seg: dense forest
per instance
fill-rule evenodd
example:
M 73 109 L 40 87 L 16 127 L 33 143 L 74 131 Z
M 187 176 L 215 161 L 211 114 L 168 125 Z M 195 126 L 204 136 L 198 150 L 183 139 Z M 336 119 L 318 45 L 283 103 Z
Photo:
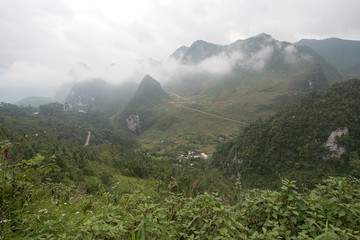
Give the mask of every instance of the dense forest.
M 257 121 L 242 131 L 238 137 L 219 145 L 213 159 L 178 160 L 172 153 L 159 154 L 141 149 L 135 135 L 118 128 L 116 123 L 96 110 L 84 112 L 64 110 L 64 105 L 57 103 L 44 104 L 38 108 L 17 106 L 5 103 L 0 104 L 0 212 L 0 230 L 2 239 L 237 239 L 360 239 L 360 187 L 359 172 L 360 168 L 359 151 L 360 147 L 359 104 L 360 80 L 351 80 L 335 85 L 322 92 L 313 92 L 267 119 Z M 350 134 L 336 138 L 337 143 L 347 151 L 339 158 L 333 156 L 324 145 L 331 132 L 340 127 L 347 127 Z M 85 145 L 86 136 L 91 136 L 89 144 Z
M 297 180 L 300 185 L 312 187 L 321 179 L 328 176 L 344 176 L 350 174 L 360 178 L 359 158 L 360 150 L 360 80 L 353 79 L 336 84 L 322 92 L 312 92 L 299 100 L 289 105 L 274 115 L 264 120 L 260 119 L 249 126 L 234 139 L 219 146 L 214 156 L 214 165 L 224 170 L 226 175 L 240 177 L 243 183 L 252 187 L 261 187 L 276 188 L 280 186 L 279 176 Z M 344 129 L 347 133 L 336 137 L 335 144 L 346 151 L 339 157 L 325 145 L 332 133 Z

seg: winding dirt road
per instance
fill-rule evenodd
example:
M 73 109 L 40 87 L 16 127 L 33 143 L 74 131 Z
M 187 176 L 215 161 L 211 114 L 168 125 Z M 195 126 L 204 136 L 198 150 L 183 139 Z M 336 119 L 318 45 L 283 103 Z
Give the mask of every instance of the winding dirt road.
M 88 146 L 91 136 L 91 132 L 89 130 L 87 137 L 86 142 L 84 146 Z
M 183 108 L 191 110 L 204 114 L 219 118 L 226 120 L 235 122 L 246 125 L 249 125 L 249 123 L 241 121 L 236 120 L 221 116 L 211 113 L 206 112 L 204 111 L 189 107 L 179 104 L 179 106 L 183 107 Z
M 233 119 L 225 117 L 211 113 L 200 110 L 190 107 L 185 106 L 179 103 L 177 103 L 177 105 L 186 109 L 198 112 L 204 114 L 219 118 L 226 120 L 231 121 L 242 124 L 247 125 L 249 125 L 249 123 L 242 121 L 240 121 Z M 192 103 L 196 103 L 195 101 L 188 99 L 170 91 L 166 90 L 165 91 L 174 96 L 190 102 Z

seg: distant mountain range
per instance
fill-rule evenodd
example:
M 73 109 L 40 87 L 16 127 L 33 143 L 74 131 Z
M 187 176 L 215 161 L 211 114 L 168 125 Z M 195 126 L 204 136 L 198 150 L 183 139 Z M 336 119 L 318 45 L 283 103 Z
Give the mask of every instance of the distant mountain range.
M 360 41 L 345 40 L 336 38 L 330 38 L 321 40 L 307 39 L 303 39 L 295 43 L 296 46 L 306 45 L 318 53 L 326 59 L 332 65 L 339 70 L 349 74 L 360 74 Z
M 231 44 L 223 46 L 202 41 L 196 41 L 189 47 L 180 47 L 169 57 L 178 62 L 180 66 L 187 66 L 191 71 L 185 71 L 177 77 L 165 84 L 164 88 L 182 95 L 187 96 L 197 102 L 199 108 L 229 117 L 247 121 L 253 120 L 260 116 L 267 116 L 302 95 L 313 90 L 322 90 L 334 83 L 346 79 L 345 75 L 340 73 L 321 56 L 307 46 L 297 46 L 287 42 L 281 42 L 274 39 L 269 35 L 264 33 L 244 40 L 239 40 Z
M 266 117 L 275 113 L 286 105 L 312 91 L 321 91 L 338 82 L 345 80 L 347 76 L 339 71 L 330 64 L 320 55 L 309 47 L 304 45 L 299 46 L 286 42 L 277 41 L 268 34 L 264 33 L 247 39 L 237 41 L 228 45 L 219 45 L 200 40 L 196 41 L 189 47 L 184 46 L 179 48 L 170 56 L 169 61 L 175 63 L 174 74 L 168 82 L 161 84 L 170 94 L 164 91 L 159 82 L 150 76 L 145 76 L 140 85 L 127 83 L 116 85 L 110 84 L 100 79 L 95 79 L 80 83 L 72 87 L 65 101 L 76 109 L 96 109 L 107 113 L 107 116 L 115 116 L 115 122 L 120 126 L 143 136 L 158 138 L 171 135 L 175 136 L 184 132 L 207 132 L 211 129 L 218 134 L 245 127 L 244 122 L 251 122 L 261 117 Z M 166 61 L 150 65 L 155 68 L 162 64 L 166 65 Z

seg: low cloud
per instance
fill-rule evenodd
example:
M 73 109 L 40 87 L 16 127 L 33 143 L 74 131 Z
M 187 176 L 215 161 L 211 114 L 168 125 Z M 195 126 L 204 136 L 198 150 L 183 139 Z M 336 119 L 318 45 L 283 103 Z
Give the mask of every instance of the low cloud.
M 171 57 L 166 60 L 161 62 L 147 61 L 141 61 L 136 68 L 136 74 L 138 78 L 147 74 L 151 75 L 162 83 L 172 80 L 180 79 L 185 76 L 201 74 L 221 74 L 228 73 L 234 69 L 234 67 L 248 71 L 263 71 L 266 67 L 274 54 L 282 55 L 287 64 L 295 64 L 300 61 L 311 61 L 311 55 L 300 53 L 294 45 L 282 43 L 277 41 L 273 42 L 269 41 L 264 43 L 257 47 L 257 51 L 249 51 L 241 48 L 231 51 L 224 51 L 217 55 L 215 55 L 205 59 L 197 64 L 188 64 L 181 61 L 182 57 L 180 56 L 176 59 Z
M 26 62 L 15 62 L 8 68 L 3 70 L 1 74 L 0 82 L 2 90 L 2 97 L 7 96 L 6 92 L 11 93 L 11 101 L 15 101 L 24 96 L 29 96 L 38 95 L 50 97 L 53 97 L 55 87 L 59 85 L 63 80 L 66 76 L 53 69 L 47 67 L 43 65 L 30 63 Z M 15 94 L 10 90 L 16 90 Z M 22 81 L 21 85 L 17 84 Z
M 245 47 L 239 47 L 234 50 L 225 50 L 218 54 L 205 59 L 197 64 L 187 64 L 178 59 L 170 57 L 162 61 L 157 61 L 153 59 L 137 60 L 130 57 L 125 59 L 121 59 L 117 62 L 101 65 L 89 64 L 85 62 L 76 64 L 67 71 L 62 72 L 44 65 L 24 62 L 16 62 L 9 67 L 1 70 L 0 74 L 1 76 L 0 83 L 4 88 L 11 89 L 17 89 L 20 94 L 29 93 L 24 96 L 35 95 L 54 97 L 56 88 L 57 89 L 62 85 L 68 87 L 80 82 L 95 78 L 99 78 L 109 82 L 117 84 L 129 81 L 140 82 L 145 75 L 149 74 L 162 83 L 175 80 L 179 80 L 190 75 L 194 76 L 206 74 L 221 74 L 228 73 L 235 68 L 250 71 L 263 71 L 274 53 L 283 55 L 286 62 L 290 64 L 296 64 L 297 61 L 310 60 L 311 56 L 304 54 L 300 54 L 296 47 L 291 44 L 285 44 L 272 39 L 267 41 L 265 40 L 260 46 L 256 46 L 256 50 L 250 50 Z M 14 97 L 11 97 L 12 101 L 20 100 Z M 17 82 L 24 82 L 20 87 Z
M 289 1 L 249 1 L 227 0 L 225 5 L 222 1 L 191 0 L 177 1 L 158 0 L 150 1 L 141 0 L 127 1 L 106 0 L 102 1 L 70 0 L 60 0 L 56 1 L 42 0 L 31 1 L 25 0 L 6 0 L 0 3 L 0 90 L 6 89 L 7 95 L 12 85 L 12 95 L 20 95 L 15 91 L 39 84 L 34 89 L 40 89 L 44 86 L 56 86 L 66 82 L 79 81 L 93 77 L 100 77 L 115 83 L 142 78 L 143 74 L 152 73 L 159 79 L 165 79 L 191 72 L 201 72 L 220 73 L 229 69 L 234 64 L 242 63 L 243 67 L 262 69 L 266 64 L 266 55 L 272 50 L 266 47 L 256 55 L 250 56 L 237 53 L 212 57 L 195 66 L 186 66 L 168 59 L 157 64 L 139 63 L 135 59 L 149 58 L 165 59 L 170 50 L 200 39 L 221 44 L 225 44 L 266 31 L 276 38 L 293 42 L 305 38 L 319 38 L 336 37 L 348 39 L 359 39 L 360 22 L 358 20 L 359 0 L 331 1 L 322 0 L 316 1 L 305 0 Z M 72 74 L 68 74 L 80 62 L 86 63 L 90 67 L 90 71 L 77 70 Z M 3 92 L 0 96 L 0 101 L 9 101 Z M 325 5 L 328 11 L 322 11 Z M 289 60 L 293 60 L 290 53 Z
M 244 67 L 244 68 L 257 71 L 262 70 L 264 69 L 268 61 L 272 55 L 274 50 L 273 46 L 267 45 L 262 45 L 260 50 L 256 52 L 252 53 L 248 59 L 246 59 L 240 63 L 240 66 Z
M 312 60 L 312 56 L 306 53 L 304 54 L 299 53 L 297 49 L 294 45 L 289 45 L 285 47 L 284 48 L 285 61 L 289 63 L 293 64 L 300 61 L 310 61 Z

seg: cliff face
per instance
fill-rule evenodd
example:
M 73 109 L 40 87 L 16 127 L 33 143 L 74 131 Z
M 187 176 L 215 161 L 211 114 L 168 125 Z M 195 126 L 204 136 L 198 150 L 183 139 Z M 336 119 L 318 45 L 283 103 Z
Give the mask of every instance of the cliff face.
M 139 115 L 133 114 L 130 115 L 130 116 L 126 118 L 127 128 L 129 130 L 138 134 L 141 134 L 141 123 Z
M 340 146 L 338 142 L 336 141 L 336 137 L 347 136 L 349 135 L 349 129 L 346 127 L 342 127 L 344 128 L 339 128 L 332 132 L 328 138 L 327 142 L 325 143 L 325 147 L 327 147 L 331 152 L 330 158 L 331 157 L 341 158 L 341 157 L 346 151 L 346 149 L 344 147 Z

